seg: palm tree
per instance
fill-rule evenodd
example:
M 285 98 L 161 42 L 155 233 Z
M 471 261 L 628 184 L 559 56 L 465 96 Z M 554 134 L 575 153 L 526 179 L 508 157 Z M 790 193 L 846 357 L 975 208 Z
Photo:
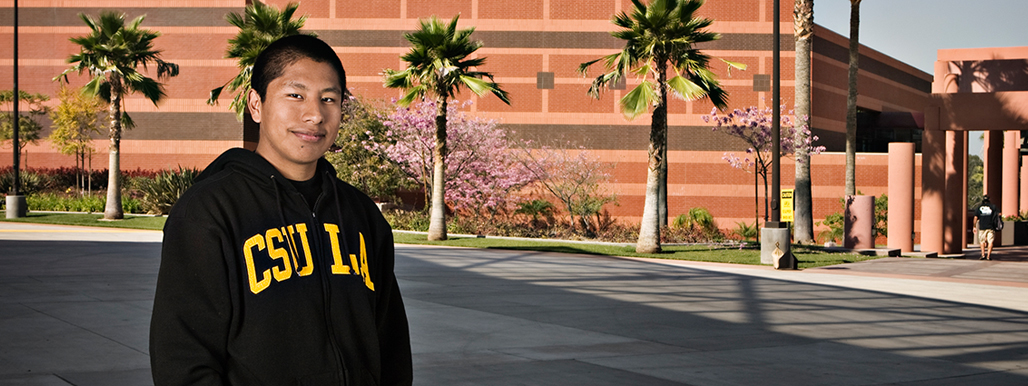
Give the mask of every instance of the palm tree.
M 850 196 L 856 194 L 855 181 L 856 128 L 857 124 L 856 110 L 857 94 L 857 79 L 859 55 L 859 7 L 861 0 L 851 0 L 849 48 L 848 89 L 846 124 L 846 149 L 845 158 L 846 162 L 845 187 L 845 195 Z
M 464 87 L 480 96 L 489 91 L 509 105 L 508 93 L 493 81 L 493 74 L 473 70 L 485 63 L 485 57 L 468 58 L 482 46 L 482 42 L 469 40 L 474 28 L 457 30 L 458 14 L 447 25 L 434 16 L 427 20 L 419 20 L 420 27 L 416 32 L 403 34 L 412 46 L 410 51 L 400 58 L 409 64 L 402 72 L 386 68 L 384 83 L 386 87 L 403 89 L 407 93 L 397 102 L 404 107 L 420 98 L 430 95 L 436 98 L 436 136 L 433 154 L 434 168 L 432 179 L 430 224 L 428 234 L 428 240 L 443 240 L 447 238 L 445 220 L 444 180 L 447 135 L 446 131 L 448 102 Z
M 161 51 L 153 49 L 153 41 L 160 36 L 160 32 L 138 28 L 146 16 L 141 16 L 126 24 L 124 13 L 102 12 L 97 20 L 83 14 L 78 15 L 92 31 L 89 35 L 70 38 L 72 42 L 81 46 L 80 52 L 69 57 L 67 62 L 73 64 L 54 80 L 62 79 L 67 83 L 67 74 L 74 71 L 79 73 L 88 72 L 92 78 L 83 88 L 83 94 L 99 97 L 109 105 L 110 139 L 109 181 L 104 218 L 110 220 L 123 218 L 120 180 L 120 143 L 123 127 L 131 129 L 134 125 L 129 115 L 121 109 L 125 95 L 139 92 L 156 106 L 165 95 L 163 84 L 136 70 L 141 65 L 145 69 L 154 64 L 158 80 L 162 80 L 179 75 L 179 65 L 161 60 Z
M 814 25 L 813 4 L 814 0 L 796 0 L 794 7 L 795 65 L 795 116 L 797 125 L 810 125 L 811 109 L 811 74 L 810 70 L 812 41 Z M 808 141 L 808 137 L 803 130 L 797 130 L 794 138 L 796 163 L 795 172 L 794 209 L 794 240 L 801 243 L 813 241 L 812 195 L 811 190 L 810 157 L 804 144 Z
M 613 37 L 627 41 L 622 51 L 579 65 L 579 71 L 584 75 L 591 64 L 603 61 L 608 72 L 595 78 L 589 90 L 591 96 L 598 99 L 601 88 L 616 84 L 632 73 L 642 77 L 642 82 L 619 101 L 622 111 L 630 120 L 653 108 L 648 151 L 648 169 L 644 210 L 637 247 L 638 253 L 656 253 L 660 251 L 659 201 L 660 169 L 666 155 L 667 139 L 667 99 L 669 88 L 678 97 L 691 100 L 707 96 L 718 109 L 727 107 L 727 93 L 721 88 L 716 76 L 708 68 L 709 57 L 695 48 L 696 44 L 720 39 L 719 34 L 703 30 L 713 22 L 709 19 L 693 17 L 696 10 L 703 4 L 703 0 L 653 0 L 648 6 L 637 0 L 632 0 L 634 7 L 631 15 L 620 11 L 611 22 L 623 29 L 612 32 Z M 745 69 L 744 65 L 725 61 L 731 67 Z M 668 78 L 669 68 L 676 75 Z M 648 80 L 653 75 L 655 82 Z
M 256 1 L 246 7 L 243 14 L 229 13 L 226 17 L 227 22 L 239 29 L 238 35 L 229 40 L 229 47 L 224 58 L 237 59 L 240 72 L 232 79 L 223 85 L 211 90 L 207 104 L 212 105 L 216 104 L 221 92 L 227 87 L 229 91 L 236 93 L 230 107 L 236 114 L 238 120 L 243 121 L 245 109 L 246 94 L 249 92 L 252 68 L 258 55 L 271 43 L 283 37 L 300 34 L 300 29 L 304 26 L 307 16 L 302 16 L 294 21 L 292 17 L 299 5 L 295 3 L 289 3 L 281 12 L 275 7 Z M 307 35 L 316 36 L 313 32 Z

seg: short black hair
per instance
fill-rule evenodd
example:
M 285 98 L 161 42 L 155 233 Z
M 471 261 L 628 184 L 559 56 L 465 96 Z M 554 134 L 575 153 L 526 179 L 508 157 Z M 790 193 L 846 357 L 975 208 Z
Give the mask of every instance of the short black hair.
M 337 54 L 328 44 L 316 37 L 308 35 L 292 35 L 278 39 L 272 43 L 259 54 L 252 69 L 250 86 L 257 91 L 262 101 L 265 99 L 268 86 L 272 81 L 281 76 L 287 66 L 305 58 L 320 63 L 328 63 L 336 72 L 339 79 L 341 91 L 346 94 L 346 82 L 345 71 Z

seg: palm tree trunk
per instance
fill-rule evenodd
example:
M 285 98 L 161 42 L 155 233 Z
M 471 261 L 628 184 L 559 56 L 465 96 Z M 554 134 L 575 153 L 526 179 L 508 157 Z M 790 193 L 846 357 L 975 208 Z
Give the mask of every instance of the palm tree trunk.
M 796 58 L 795 65 L 795 119 L 794 123 L 797 127 L 794 139 L 795 157 L 794 224 L 793 228 L 795 241 L 801 243 L 813 243 L 812 193 L 810 169 L 810 156 L 806 145 L 808 137 L 801 128 L 805 126 L 810 130 L 811 105 L 810 92 L 811 88 L 810 77 L 811 52 L 813 29 L 813 0 L 796 0 L 794 8 L 794 33 L 796 42 L 795 47 Z
M 846 126 L 846 180 L 845 195 L 851 196 L 856 194 L 855 181 L 856 125 L 857 79 L 859 55 L 859 7 L 861 0 L 851 0 L 849 59 L 848 88 Z
M 110 106 L 111 128 L 109 135 L 110 139 L 109 152 L 109 158 L 107 198 L 105 206 L 104 219 L 109 220 L 123 219 L 124 215 L 122 207 L 121 185 L 119 177 L 120 173 L 120 142 L 122 129 L 121 114 L 121 103 L 122 99 L 120 83 L 120 79 L 116 77 L 111 77 L 113 99 Z
M 754 205 L 755 215 L 755 226 L 757 230 L 757 235 L 759 236 L 760 223 L 759 210 L 759 186 L 758 173 L 754 169 L 754 201 L 755 207 Z
M 445 219 L 445 158 L 447 150 L 446 146 L 447 136 L 446 130 L 447 120 L 447 100 L 445 96 L 437 97 L 436 127 L 436 140 L 433 155 L 434 166 L 430 215 L 430 223 L 427 238 L 431 240 L 447 240 L 447 233 Z
M 667 131 L 665 130 L 664 142 L 665 144 L 661 158 L 662 161 L 660 166 L 659 177 L 659 187 L 658 198 L 659 202 L 658 209 L 658 215 L 659 227 L 662 228 L 668 226 L 668 172 L 667 149 Z
M 666 154 L 667 110 L 666 60 L 657 59 L 658 74 L 658 90 L 660 101 L 653 112 L 651 125 L 650 140 L 648 151 L 648 161 L 647 180 L 644 204 L 644 212 L 641 220 L 639 237 L 636 249 L 637 253 L 657 253 L 661 251 L 660 241 L 659 198 L 661 165 Z
M 765 167 L 765 169 L 761 176 L 763 180 L 764 192 L 764 199 L 765 208 L 764 215 L 765 226 L 769 219 L 769 191 L 767 171 Z

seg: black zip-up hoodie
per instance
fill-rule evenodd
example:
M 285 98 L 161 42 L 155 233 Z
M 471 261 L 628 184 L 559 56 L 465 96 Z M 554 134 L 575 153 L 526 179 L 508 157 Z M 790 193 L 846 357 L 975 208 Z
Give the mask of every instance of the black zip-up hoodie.
M 317 171 L 322 177 L 322 191 L 312 209 L 298 191 L 265 158 L 244 149 L 230 149 L 209 165 L 173 208 L 164 229 L 164 243 L 151 324 L 150 349 L 154 385 L 411 385 L 412 379 L 410 340 L 406 316 L 393 270 L 394 254 L 391 228 L 369 197 L 335 177 L 335 171 L 325 159 L 318 160 Z

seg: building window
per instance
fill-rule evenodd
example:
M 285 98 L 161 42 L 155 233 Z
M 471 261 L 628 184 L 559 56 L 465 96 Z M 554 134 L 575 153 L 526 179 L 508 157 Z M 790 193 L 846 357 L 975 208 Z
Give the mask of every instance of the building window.
M 902 124 L 887 120 L 883 122 L 880 118 L 883 112 L 857 107 L 856 151 L 874 153 L 888 153 L 888 143 L 895 142 L 910 142 L 915 143 L 915 151 L 921 153 L 923 129 L 917 128 L 916 125 Z
M 771 76 L 767 74 L 755 74 L 753 77 L 753 91 L 758 92 L 764 92 L 771 91 Z
M 611 90 L 625 90 L 626 88 L 626 78 L 622 76 L 619 80 L 610 87 Z
M 537 72 L 537 89 L 554 89 L 554 72 Z

